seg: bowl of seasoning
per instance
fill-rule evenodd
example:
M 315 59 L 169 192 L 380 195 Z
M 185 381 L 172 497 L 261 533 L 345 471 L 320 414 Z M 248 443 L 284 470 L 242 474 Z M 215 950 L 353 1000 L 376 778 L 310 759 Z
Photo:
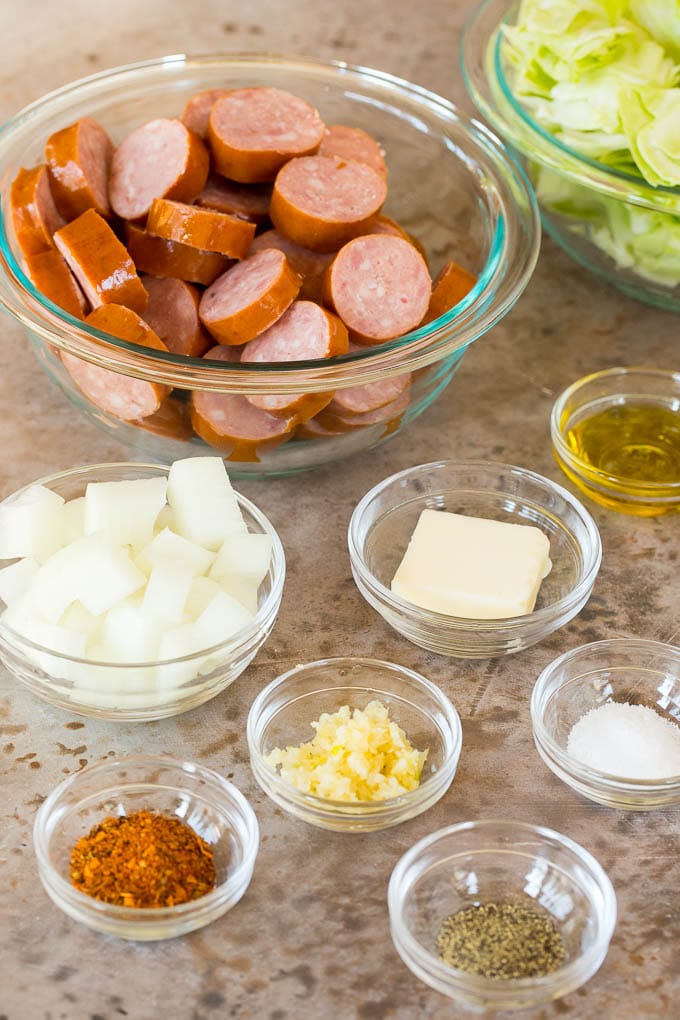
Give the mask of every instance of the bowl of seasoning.
M 217 773 L 199 765 L 162 756 L 131 756 L 98 763 L 73 774 L 56 787 L 40 807 L 35 820 L 33 838 L 41 882 L 53 902 L 69 916 L 97 930 L 126 939 L 149 941 L 174 937 L 205 926 L 239 903 L 250 882 L 259 845 L 259 829 L 255 814 L 243 795 Z
M 654 516 L 680 509 L 680 372 L 640 367 L 617 367 L 583 377 L 564 390 L 553 406 L 551 414 L 551 436 L 556 460 L 567 476 L 592 499 L 608 508 L 640 516 Z
M 258 784 L 282 809 L 318 827 L 345 832 L 373 831 L 401 823 L 425 811 L 442 797 L 454 779 L 462 744 L 462 731 L 458 714 L 446 695 L 421 674 L 397 664 L 365 658 L 340 657 L 305 663 L 281 675 L 263 689 L 253 703 L 247 721 L 247 736 L 252 768 Z
M 567 785 L 589 799 L 614 808 L 640 810 L 668 807 L 680 803 L 680 648 L 649 640 L 621 638 L 599 641 L 568 651 L 548 665 L 536 682 L 530 703 L 535 746 L 547 766 Z
M 490 1011 L 536 1007 L 571 992 L 593 976 L 604 961 L 616 922 L 616 900 L 612 884 L 594 856 L 573 841 L 552 830 L 517 821 L 483 820 L 452 825 L 422 839 L 399 860 L 389 881 L 388 898 L 392 938 L 402 960 L 420 980 L 467 1007 Z
M 590 596 L 601 561 L 601 539 L 591 515 L 574 496 L 550 480 L 526 469 L 492 462 L 459 462 L 446 460 L 414 467 L 389 477 L 369 491 L 357 505 L 349 524 L 348 541 L 353 576 L 362 595 L 389 625 L 413 643 L 440 654 L 473 659 L 511 654 L 534 644 L 572 619 L 583 607 Z

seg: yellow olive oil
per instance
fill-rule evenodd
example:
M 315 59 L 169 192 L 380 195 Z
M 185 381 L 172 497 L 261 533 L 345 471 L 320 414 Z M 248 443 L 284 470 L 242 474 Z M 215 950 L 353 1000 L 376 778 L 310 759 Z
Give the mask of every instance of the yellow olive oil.
M 662 485 L 680 484 L 680 410 L 674 410 L 666 406 L 641 403 L 621 403 L 604 409 L 569 426 L 565 435 L 566 442 L 574 454 L 593 468 L 624 481 Z

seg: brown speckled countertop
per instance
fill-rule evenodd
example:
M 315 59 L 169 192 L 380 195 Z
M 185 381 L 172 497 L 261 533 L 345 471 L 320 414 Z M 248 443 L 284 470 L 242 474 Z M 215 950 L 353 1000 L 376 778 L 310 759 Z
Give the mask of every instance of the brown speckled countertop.
M 565 385 L 587 372 L 618 364 L 678 365 L 678 319 L 633 302 L 583 272 L 546 240 L 535 277 L 516 308 L 501 325 L 471 348 L 449 390 L 403 435 L 374 452 L 307 476 L 239 486 L 264 508 L 280 531 L 289 561 L 282 611 L 269 644 L 232 688 L 197 711 L 155 724 L 122 726 L 81 720 L 34 700 L 4 671 L 0 671 L 0 1020 L 359 1020 L 436 1020 L 462 1015 L 454 1005 L 416 980 L 399 960 L 389 937 L 386 885 L 395 860 L 420 837 L 451 822 L 480 817 L 510 816 L 555 827 L 596 854 L 615 884 L 620 918 L 606 963 L 586 987 L 545 1009 L 522 1014 L 530 1020 L 637 1020 L 674 1016 L 680 996 L 680 809 L 646 814 L 622 814 L 581 800 L 546 770 L 532 747 L 528 697 L 537 674 L 556 655 L 583 642 L 616 634 L 677 641 L 680 612 L 678 581 L 679 517 L 637 520 L 590 505 L 604 538 L 604 563 L 592 598 L 579 618 L 543 643 L 515 657 L 471 664 L 427 654 L 394 633 L 364 604 L 351 579 L 344 534 L 352 509 L 365 490 L 393 471 L 440 457 L 488 457 L 521 464 L 564 482 L 551 456 L 547 424 L 551 402 Z M 261 824 L 262 842 L 252 885 L 239 906 L 205 930 L 171 942 L 141 945 L 109 939 L 71 921 L 52 904 L 39 884 L 30 839 L 35 808 L 64 775 L 106 756 L 152 749 L 203 762 L 233 779 L 252 801 Z M 350 652 L 397 660 L 424 673 L 449 694 L 463 719 L 463 752 L 454 785 L 442 801 L 419 818 L 383 833 L 351 838 L 322 832 L 285 816 L 257 789 L 248 766 L 244 730 L 247 710 L 256 692 L 277 673 L 303 660 Z M 261 49 L 345 59 L 385 69 L 441 92 L 468 108 L 456 62 L 460 28 L 472 1 L 341 0 L 250 1 L 184 0 L 24 0 L 0 5 L 0 121 L 51 88 L 98 69 L 169 52 Z M 38 370 L 17 325 L 2 315 L 0 393 L 2 432 L 0 496 L 48 472 L 86 461 L 125 459 L 126 451 L 87 423 Z

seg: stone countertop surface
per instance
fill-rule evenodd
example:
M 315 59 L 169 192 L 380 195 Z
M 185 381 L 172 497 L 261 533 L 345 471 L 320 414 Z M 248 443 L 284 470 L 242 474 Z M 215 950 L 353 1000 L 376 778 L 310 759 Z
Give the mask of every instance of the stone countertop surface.
M 611 636 L 635 636 L 673 642 L 679 634 L 678 517 L 638 520 L 589 504 L 603 536 L 604 560 L 592 599 L 578 618 L 536 647 L 506 659 L 469 663 L 428 654 L 394 633 L 363 601 L 351 579 L 344 535 L 353 507 L 368 488 L 396 470 L 443 457 L 497 459 L 526 466 L 564 483 L 551 455 L 547 420 L 552 402 L 564 386 L 585 373 L 624 363 L 677 368 L 678 319 L 628 299 L 584 272 L 546 240 L 534 279 L 509 317 L 471 348 L 449 390 L 405 432 L 376 451 L 307 475 L 239 486 L 270 515 L 287 549 L 288 574 L 280 617 L 268 645 L 231 689 L 187 715 L 156 723 L 123 726 L 79 719 L 36 700 L 0 670 L 0 866 L 0 1020 L 223 1020 L 432 1020 L 460 1016 L 459 1008 L 417 980 L 398 958 L 390 939 L 386 899 L 388 877 L 399 856 L 421 837 L 455 821 L 506 816 L 551 826 L 580 842 L 600 859 L 618 893 L 619 919 L 608 958 L 587 986 L 548 1007 L 522 1014 L 530 1020 L 671 1017 L 680 994 L 680 810 L 624 814 L 583 801 L 546 770 L 532 744 L 529 696 L 538 673 L 557 655 L 584 642 Z M 152 750 L 202 762 L 233 779 L 255 807 L 263 837 L 252 885 L 237 907 L 201 932 L 159 944 L 135 944 L 102 936 L 70 920 L 50 902 L 38 881 L 30 833 L 37 806 L 65 775 L 108 756 Z M 392 659 L 422 672 L 448 693 L 463 719 L 463 752 L 454 785 L 436 806 L 412 821 L 382 833 L 354 837 L 320 831 L 282 814 L 256 786 L 248 764 L 245 736 L 246 712 L 256 692 L 275 675 L 301 661 L 349 653 Z M 474 0 L 445 4 L 437 0 L 366 0 L 227 3 L 216 0 L 61 0 L 22 0 L 20 17 L 14 4 L 0 4 L 0 121 L 56 85 L 110 66 L 168 53 L 265 50 L 343 59 L 384 69 L 442 93 L 469 109 L 456 59 L 461 27 Z M 83 462 L 126 459 L 126 450 L 87 422 L 37 369 L 19 326 L 3 315 L 0 384 L 2 435 L 0 497 L 42 475 Z

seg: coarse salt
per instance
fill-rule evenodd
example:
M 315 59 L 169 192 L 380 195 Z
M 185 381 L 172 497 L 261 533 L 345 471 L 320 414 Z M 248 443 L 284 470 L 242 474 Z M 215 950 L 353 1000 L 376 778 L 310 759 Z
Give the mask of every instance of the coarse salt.
M 680 775 L 680 726 L 661 716 L 651 708 L 627 703 L 607 702 L 589 711 L 572 727 L 567 740 L 567 751 L 571 756 L 590 768 L 629 780 L 660 780 Z

